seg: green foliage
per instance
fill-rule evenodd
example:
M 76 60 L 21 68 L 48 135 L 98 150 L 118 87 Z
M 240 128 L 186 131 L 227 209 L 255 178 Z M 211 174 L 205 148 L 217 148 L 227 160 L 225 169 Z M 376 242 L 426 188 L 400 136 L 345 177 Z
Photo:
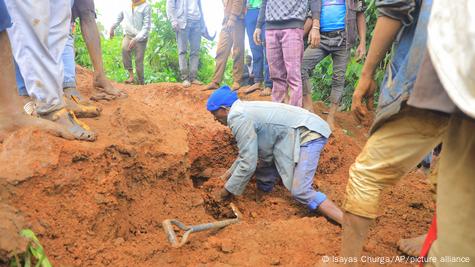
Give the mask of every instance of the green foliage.
M 177 82 L 180 76 L 178 62 L 178 52 L 175 33 L 166 17 L 166 0 L 161 0 L 152 4 L 152 27 L 149 36 L 144 60 L 145 78 L 145 83 L 166 82 Z M 115 81 L 122 82 L 127 79 L 127 73 L 124 69 L 122 63 L 122 53 L 121 49 L 122 37 L 122 31 L 117 28 L 115 38 L 108 40 L 101 38 L 102 51 L 104 66 L 107 76 Z M 214 69 L 214 58 L 210 56 L 209 52 L 214 44 L 203 38 L 200 54 L 200 62 L 198 78 L 204 82 L 210 82 Z M 76 63 L 88 68 L 92 68 L 88 53 L 80 31 L 80 26 L 75 34 Z
M 10 267 L 30 267 L 34 263 L 36 267 L 53 267 L 49 261 L 43 248 L 38 239 L 32 230 L 28 229 L 23 229 L 20 233 L 20 235 L 28 239 L 29 243 L 27 247 L 27 251 L 20 257 L 16 255 L 14 259 L 12 259 L 10 263 Z

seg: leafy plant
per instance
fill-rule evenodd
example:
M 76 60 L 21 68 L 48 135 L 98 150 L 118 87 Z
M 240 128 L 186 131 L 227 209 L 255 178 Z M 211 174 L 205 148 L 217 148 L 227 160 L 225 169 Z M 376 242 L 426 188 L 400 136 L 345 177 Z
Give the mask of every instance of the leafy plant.
M 35 262 L 35 267 L 53 267 L 49 261 L 43 248 L 38 239 L 32 230 L 28 229 L 23 229 L 20 233 L 20 235 L 28 239 L 29 241 L 26 252 L 20 257 L 17 254 L 10 262 L 10 267 L 30 267 Z

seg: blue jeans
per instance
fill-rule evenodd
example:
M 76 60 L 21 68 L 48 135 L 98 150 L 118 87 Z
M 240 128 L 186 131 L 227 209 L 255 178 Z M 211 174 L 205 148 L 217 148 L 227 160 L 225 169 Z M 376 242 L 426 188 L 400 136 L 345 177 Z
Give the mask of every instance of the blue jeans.
M 300 156 L 299 161 L 295 167 L 292 187 L 291 192 L 292 196 L 299 202 L 307 206 L 311 210 L 313 211 L 317 209 L 321 203 L 327 199 L 326 195 L 321 192 L 317 191 L 313 188 L 313 178 L 316 172 L 320 155 L 327 141 L 327 139 L 323 137 L 318 139 L 307 142 L 300 147 Z M 265 192 L 270 192 L 274 187 L 278 173 L 274 164 L 268 164 L 267 166 L 263 166 L 258 168 L 255 173 L 257 182 L 258 189 Z
M 63 88 L 76 88 L 76 83 L 75 76 L 76 78 L 75 67 L 75 58 L 74 41 L 74 37 L 71 33 L 68 37 L 65 47 L 65 48 L 62 54 L 62 58 L 64 66 L 64 71 Z
M 198 70 L 199 62 L 201 39 L 201 21 L 188 20 L 185 29 L 180 29 L 176 34 L 179 56 L 179 66 L 181 78 L 183 81 L 186 80 L 192 81 L 196 79 Z M 190 47 L 189 62 L 189 68 L 188 66 L 188 62 L 186 57 L 188 48 L 188 42 Z
M 6 30 L 7 28 L 11 27 L 12 23 L 11 19 L 6 6 L 4 0 L 0 0 L 0 32 L 2 32 Z
M 260 9 L 249 9 L 246 14 L 244 20 L 253 59 L 253 73 L 255 82 L 260 82 L 264 81 L 266 87 L 272 87 L 272 82 L 270 78 L 269 72 L 269 68 L 267 60 L 265 54 L 265 50 L 263 45 L 259 46 L 254 43 L 253 36 L 255 30 Z M 265 41 L 265 27 L 262 27 L 261 40 Z
M 76 88 L 75 74 L 75 60 L 74 41 L 74 37 L 71 35 L 69 35 L 66 44 L 65 48 L 62 54 L 62 58 L 64 66 L 64 73 L 63 88 Z M 27 92 L 24 80 L 20 71 L 17 63 L 15 61 L 15 68 L 16 80 L 19 96 L 28 96 L 28 92 Z

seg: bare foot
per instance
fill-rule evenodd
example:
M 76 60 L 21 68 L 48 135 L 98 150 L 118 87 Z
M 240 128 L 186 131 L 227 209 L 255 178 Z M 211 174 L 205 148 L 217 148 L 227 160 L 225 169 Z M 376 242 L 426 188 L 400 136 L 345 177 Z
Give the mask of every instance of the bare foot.
M 111 83 L 107 78 L 103 77 L 95 77 L 93 81 L 93 83 L 94 87 L 98 89 L 100 92 L 108 94 L 113 96 L 117 98 L 122 98 L 127 96 L 128 95 L 124 92 L 118 89 L 113 87 Z M 133 83 L 133 77 L 131 77 L 132 81 Z
M 255 83 L 248 88 L 244 91 L 245 94 L 249 94 L 255 92 L 257 90 L 262 90 L 262 84 L 258 82 L 259 83 Z
M 263 96 L 271 96 L 272 92 L 272 89 L 270 87 L 267 87 L 258 95 Z
M 234 82 L 232 86 L 232 91 L 236 91 L 240 89 L 241 87 L 241 85 L 239 83 L 235 82 Z
M 420 236 L 412 238 L 406 239 L 402 239 L 398 241 L 398 249 L 402 252 L 410 256 L 418 257 L 422 249 L 425 240 L 427 235 L 425 234 Z
M 202 89 L 202 91 L 213 90 L 217 89 L 219 88 L 219 84 L 214 82 L 210 82 L 212 83 L 209 83 L 206 87 Z
M 327 118 L 327 122 L 329 125 L 331 130 L 333 131 L 335 128 L 335 119 L 334 119 L 337 109 L 338 109 L 338 105 L 336 104 L 331 104 L 330 111 L 329 109 L 329 114 Z
M 42 130 L 59 137 L 62 137 L 69 140 L 73 140 L 74 136 L 64 127 L 51 121 L 39 118 L 34 117 L 20 113 L 14 114 L 0 114 L 0 141 L 2 141 L 6 135 L 21 128 L 26 127 L 33 127 Z

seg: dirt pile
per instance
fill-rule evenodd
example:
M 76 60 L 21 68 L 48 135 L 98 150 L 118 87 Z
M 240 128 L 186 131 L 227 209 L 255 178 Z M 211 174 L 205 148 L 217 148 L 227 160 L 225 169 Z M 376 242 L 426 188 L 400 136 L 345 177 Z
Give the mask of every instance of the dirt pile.
M 171 249 L 161 226 L 162 219 L 176 218 L 188 224 L 202 223 L 225 217 L 226 208 L 212 199 L 213 194 L 223 186 L 218 177 L 233 161 L 237 153 L 234 140 L 228 129 L 218 124 L 203 107 L 208 93 L 200 92 L 198 86 L 184 91 L 180 85 L 163 83 L 141 86 L 116 85 L 130 94 L 127 99 L 98 104 L 104 109 L 101 118 L 84 120 L 98 133 L 98 141 L 93 143 L 63 140 L 31 129 L 20 130 L 8 137 L 0 147 L 0 198 L 23 213 L 25 220 L 37 234 L 55 266 L 230 266 L 260 266 L 267 265 L 312 266 L 324 255 L 336 255 L 339 249 L 341 229 L 318 215 L 310 214 L 293 200 L 281 184 L 261 202 L 255 202 L 255 183 L 251 183 L 245 193 L 234 202 L 244 215 L 243 222 L 222 230 L 193 234 L 188 244 L 178 249 Z M 397 254 L 395 243 L 400 238 L 425 232 L 433 211 L 431 196 L 423 177 L 412 174 L 383 196 L 382 213 L 366 247 L 366 254 L 384 256 Z M 323 153 L 314 184 L 339 204 L 343 201 L 348 169 L 364 143 L 366 130 L 356 127 L 348 114 L 342 114 L 336 119 L 343 128 L 336 131 Z M 78 87 L 86 96 L 91 94 L 91 74 L 83 69 L 78 69 Z M 320 114 L 325 108 L 317 105 Z

